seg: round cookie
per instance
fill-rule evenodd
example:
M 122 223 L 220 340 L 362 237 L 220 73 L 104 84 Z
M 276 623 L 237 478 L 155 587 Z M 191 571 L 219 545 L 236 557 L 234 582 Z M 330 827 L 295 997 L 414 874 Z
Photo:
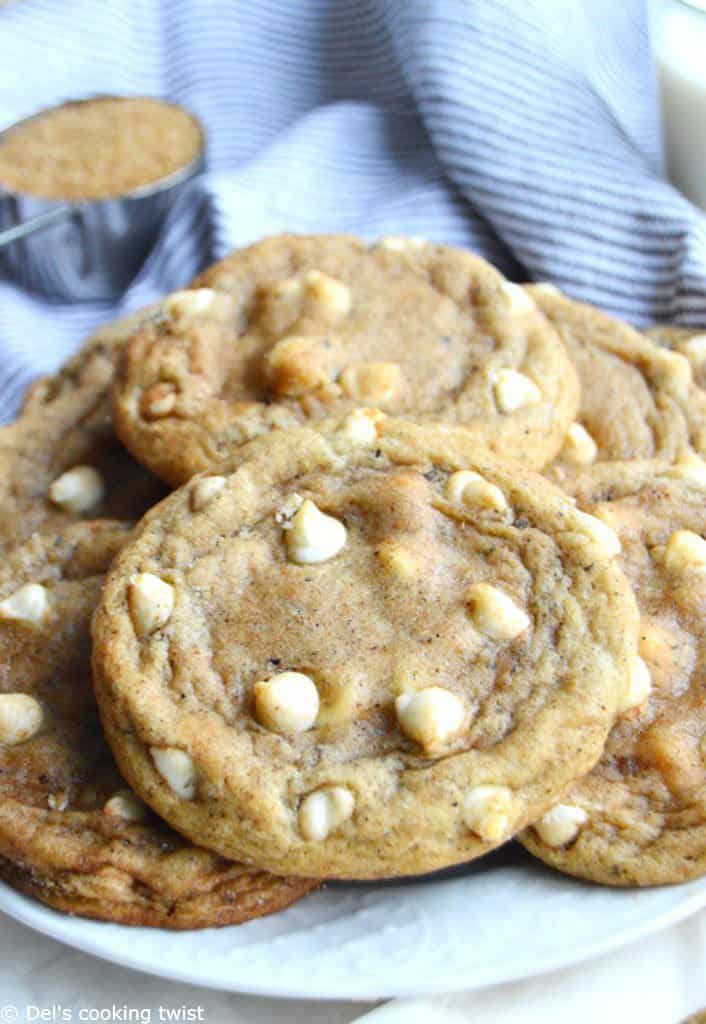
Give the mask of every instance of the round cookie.
M 374 878 L 427 872 L 482 855 L 531 821 L 595 764 L 617 711 L 629 698 L 628 678 L 638 663 L 635 598 L 613 560 L 617 539 L 605 525 L 581 512 L 545 479 L 487 456 L 464 430 L 416 425 L 360 409 L 340 422 L 275 433 L 250 443 L 221 474 L 198 477 L 147 515 L 135 538 L 114 563 L 94 623 L 94 677 L 106 735 L 131 786 L 181 832 L 230 857 L 315 877 Z
M 471 426 L 484 444 L 535 469 L 544 466 L 557 452 L 578 404 L 578 384 L 556 333 L 521 288 L 509 282 L 482 259 L 465 252 L 412 239 L 386 239 L 370 248 L 352 237 L 282 235 L 237 252 L 199 277 L 191 289 L 166 297 L 161 315 L 145 323 L 130 343 L 116 383 L 114 415 L 118 434 L 138 459 L 171 484 L 179 485 L 197 472 L 211 469 L 247 440 L 277 427 L 291 427 L 346 413 L 357 406 L 373 406 L 394 415 Z
M 658 344 L 684 355 L 689 361 L 692 367 L 694 378 L 700 388 L 706 388 L 706 328 L 701 329 L 687 328 L 669 325 L 658 325 L 646 331 L 649 338 Z
M 706 603 L 706 478 L 700 483 L 646 476 L 641 491 L 595 507 L 595 512 L 618 532 L 623 546 L 619 562 L 633 586 L 641 615 L 640 650 L 647 667 L 642 679 L 643 704 L 619 720 L 612 731 L 599 764 L 563 800 L 520 838 L 527 849 L 550 865 L 570 874 L 611 885 L 653 885 L 682 882 L 706 873 L 706 637 L 703 632 Z
M 121 346 L 150 310 L 143 311 L 98 331 L 56 375 L 38 380 L 28 392 L 18 420 L 0 429 L 0 505 L 4 511 L 0 525 L 0 544 L 6 548 L 25 540 L 37 529 L 56 529 L 79 519 L 101 517 L 134 520 L 166 494 L 165 486 L 134 460 L 116 438 L 111 419 L 110 391 Z
M 571 425 L 557 460 L 545 473 L 583 503 L 609 498 L 613 487 L 631 479 L 635 490 L 646 473 L 662 471 L 691 449 L 706 455 L 706 394 L 694 383 L 689 362 L 679 353 L 666 351 L 633 328 L 588 305 L 571 300 L 549 285 L 537 285 L 526 288 L 546 315 L 554 323 L 577 372 L 581 386 L 581 402 L 576 421 Z
M 103 736 L 92 690 L 89 621 L 99 597 L 105 570 L 129 535 L 125 527 L 106 521 L 76 524 L 58 532 L 38 534 L 6 556 L 0 574 L 0 876 L 52 906 L 73 913 L 124 923 L 180 929 L 232 924 L 282 908 L 303 895 L 312 885 L 299 879 L 281 879 L 228 862 L 183 840 L 159 821 L 125 785 Z

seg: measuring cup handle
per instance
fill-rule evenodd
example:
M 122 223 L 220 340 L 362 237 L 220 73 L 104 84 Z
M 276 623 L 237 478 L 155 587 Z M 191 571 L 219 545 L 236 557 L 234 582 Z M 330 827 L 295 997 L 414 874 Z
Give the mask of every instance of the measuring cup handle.
M 12 242 L 22 239 L 34 233 L 39 232 L 71 218 L 76 212 L 76 206 L 67 204 L 40 214 L 10 228 L 0 232 L 0 249 Z

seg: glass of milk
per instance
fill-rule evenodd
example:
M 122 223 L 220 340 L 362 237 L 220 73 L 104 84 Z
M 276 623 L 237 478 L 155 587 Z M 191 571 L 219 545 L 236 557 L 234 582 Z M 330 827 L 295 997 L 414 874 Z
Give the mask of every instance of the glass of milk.
M 692 201 L 706 210 L 706 0 L 662 0 L 655 12 L 654 22 L 655 44 L 659 76 L 663 134 L 668 174 L 673 183 Z

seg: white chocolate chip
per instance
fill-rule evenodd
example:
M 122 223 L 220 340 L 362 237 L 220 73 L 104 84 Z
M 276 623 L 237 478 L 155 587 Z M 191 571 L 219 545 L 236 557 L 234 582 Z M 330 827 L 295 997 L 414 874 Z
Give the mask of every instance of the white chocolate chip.
M 103 480 L 101 475 L 93 466 L 78 465 L 67 471 L 54 480 L 49 489 L 49 498 L 56 505 L 67 511 L 75 513 L 82 513 L 94 508 L 102 501 L 105 491 Z
M 163 309 L 172 316 L 178 318 L 196 317 L 207 314 L 213 310 L 217 301 L 223 294 L 208 288 L 198 288 L 178 291 L 167 297 L 163 302 Z
M 377 405 L 391 401 L 400 390 L 403 382 L 402 371 L 398 364 L 389 362 L 365 362 L 348 366 L 342 373 L 340 379 L 341 386 L 349 397 L 357 401 L 371 403 Z
M 578 465 L 589 465 L 595 461 L 598 451 L 596 443 L 586 429 L 579 422 L 574 422 L 569 426 L 561 453 L 561 457 L 566 461 Z
M 621 552 L 621 541 L 613 528 L 601 519 L 595 516 L 577 511 L 575 514 L 583 527 L 583 531 L 597 546 L 604 557 L 612 558 Z M 606 509 L 606 514 L 610 510 Z
M 463 702 L 454 694 L 448 690 L 437 686 L 432 686 L 411 694 L 405 693 L 398 696 L 395 701 L 396 714 L 402 732 L 425 749 L 430 752 L 442 747 L 459 732 L 464 722 L 465 714 Z
M 508 281 L 504 281 L 502 285 L 502 291 L 509 303 L 510 310 L 513 315 L 524 315 L 532 312 L 535 308 L 535 304 L 531 295 L 521 286 L 515 283 Z
M 552 283 L 546 282 L 539 282 L 533 285 L 535 294 L 557 296 L 561 294 L 560 289 Z
M 493 386 L 494 398 L 497 406 L 502 414 L 511 414 L 523 408 L 539 403 L 542 397 L 541 392 L 535 383 L 525 375 L 511 368 L 503 368 L 494 373 Z
M 706 485 L 706 462 L 694 452 L 686 451 L 679 456 L 672 467 L 668 471 L 668 475 L 690 482 L 702 485 Z
M 103 810 L 106 815 L 123 819 L 127 821 L 140 822 L 146 820 L 148 809 L 141 799 L 131 789 L 123 789 L 116 792 L 106 803 Z
M 515 797 L 509 787 L 496 785 L 482 785 L 474 788 L 468 793 L 464 802 L 464 818 L 468 828 L 486 842 L 497 843 L 507 837 L 517 813 Z
M 305 275 L 305 280 L 308 297 L 330 318 L 336 320 L 343 318 L 350 312 L 352 301 L 350 289 L 346 284 L 320 271 L 312 270 Z
M 291 529 L 293 518 L 302 505 L 304 500 L 299 494 L 295 492 L 287 498 L 281 507 L 275 514 L 275 521 L 285 530 Z
M 657 666 L 660 673 L 676 674 L 679 670 L 679 663 L 685 655 L 690 658 L 689 645 L 680 641 L 679 635 L 671 624 L 668 625 L 655 618 L 641 619 L 640 626 L 639 649 L 641 654 L 648 662 Z
M 671 534 L 664 551 L 664 564 L 668 571 L 676 573 L 681 573 L 691 570 L 702 572 L 706 571 L 706 540 L 694 532 L 687 530 L 678 530 Z
M 653 364 L 656 368 L 660 385 L 683 400 L 687 395 L 693 379 L 691 365 L 686 356 L 681 353 L 660 349 L 653 355 Z
M 191 505 L 193 510 L 197 511 L 201 510 L 209 504 L 223 489 L 226 483 L 226 478 L 223 476 L 216 475 L 200 478 L 194 485 L 191 494 Z
M 69 801 L 68 793 L 59 793 L 57 794 L 50 794 L 47 801 L 48 807 L 52 810 L 62 812 L 68 807 Z
M 150 754 L 157 770 L 175 794 L 185 800 L 193 800 L 196 794 L 197 782 L 195 766 L 192 758 L 182 750 L 170 747 L 165 748 L 151 747 Z
M 469 508 L 484 508 L 499 513 L 507 512 L 508 504 L 502 491 L 479 474 L 469 470 L 462 470 L 454 473 L 448 478 L 445 492 L 448 500 L 457 504 L 462 504 Z
M 347 533 L 345 526 L 338 520 L 321 512 L 312 500 L 307 499 L 302 504 L 291 521 L 291 527 L 285 534 L 285 542 L 289 560 L 295 563 L 304 565 L 324 562 L 336 556 L 345 546 Z
M 365 446 L 375 443 L 378 437 L 377 424 L 385 417 L 378 409 L 359 408 L 350 413 L 344 420 L 337 432 L 351 443 Z
M 323 841 L 337 828 L 353 815 L 355 804 L 355 798 L 349 790 L 341 786 L 327 786 L 312 793 L 305 797 L 300 806 L 298 818 L 300 832 L 307 841 Z
M 505 592 L 496 587 L 486 583 L 471 585 L 466 595 L 472 620 L 476 628 L 485 635 L 495 640 L 501 641 L 514 639 L 528 628 L 531 620 L 524 610 L 517 605 Z
M 299 733 L 309 730 L 315 723 L 320 709 L 320 700 L 317 688 L 311 678 L 303 673 L 287 671 L 266 680 L 257 681 L 254 686 L 255 715 L 259 723 L 271 731 L 282 733 Z
M 271 289 L 271 295 L 277 298 L 293 298 L 302 294 L 303 288 L 302 280 L 298 277 L 291 277 L 279 281 L 274 284 Z
M 586 824 L 588 820 L 588 814 L 579 806 L 568 804 L 558 804 L 545 813 L 533 826 L 540 838 L 549 846 L 555 848 L 565 845 L 575 839 L 582 825 Z
M 182 321 L 189 321 L 200 316 L 207 316 L 225 321 L 233 316 L 235 312 L 235 305 L 233 296 L 226 292 L 215 291 L 211 288 L 190 288 L 167 296 L 161 307 L 171 316 Z
M 265 357 L 265 367 L 270 387 L 279 394 L 295 397 L 300 397 L 315 389 L 323 387 L 331 383 L 332 368 L 331 363 L 332 357 L 327 339 L 302 335 L 289 335 L 279 340 L 270 350 Z
M 24 585 L 0 603 L 0 619 L 20 622 L 32 626 L 40 624 L 49 610 L 48 592 L 42 584 L 29 583 Z
M 398 252 L 414 251 L 422 249 L 426 245 L 426 241 L 422 238 L 418 236 L 384 236 L 375 244 L 380 248 L 387 251 Z
M 174 587 L 150 572 L 137 574 L 131 581 L 128 590 L 128 602 L 131 619 L 138 637 L 144 637 L 163 627 L 170 619 L 174 605 Z
M 701 366 L 706 360 L 706 334 L 698 334 L 692 336 L 680 346 L 682 352 L 694 365 Z
M 10 693 L 0 695 L 0 744 L 13 745 L 21 743 L 35 736 L 42 726 L 44 718 L 42 707 L 36 699 L 28 695 L 20 693 Z
M 143 417 L 154 420 L 166 417 L 174 410 L 177 400 L 176 392 L 172 383 L 161 382 L 152 386 L 143 394 L 140 404 L 140 410 Z
M 652 686 L 651 676 L 648 666 L 642 658 L 636 657 L 629 670 L 627 691 L 621 706 L 621 711 L 627 711 L 642 706 L 647 700 L 651 692 Z

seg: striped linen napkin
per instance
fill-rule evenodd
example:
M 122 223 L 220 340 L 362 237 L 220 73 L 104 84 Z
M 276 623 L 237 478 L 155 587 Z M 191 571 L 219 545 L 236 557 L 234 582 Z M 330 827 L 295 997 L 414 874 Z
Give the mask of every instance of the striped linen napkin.
M 197 270 L 238 245 L 279 230 L 356 232 L 368 240 L 384 233 L 410 233 L 468 247 L 485 255 L 516 279 L 552 280 L 570 293 L 640 324 L 657 319 L 706 324 L 706 218 L 663 180 L 654 71 L 648 36 L 646 4 L 640 0 L 246 0 L 28 0 L 0 7 L 0 128 L 52 102 L 99 92 L 162 95 L 188 106 L 203 120 L 209 133 L 209 173 L 170 217 L 154 250 L 119 306 L 53 304 L 0 278 L 0 416 L 9 416 L 31 377 L 56 367 L 93 327 L 188 281 Z

